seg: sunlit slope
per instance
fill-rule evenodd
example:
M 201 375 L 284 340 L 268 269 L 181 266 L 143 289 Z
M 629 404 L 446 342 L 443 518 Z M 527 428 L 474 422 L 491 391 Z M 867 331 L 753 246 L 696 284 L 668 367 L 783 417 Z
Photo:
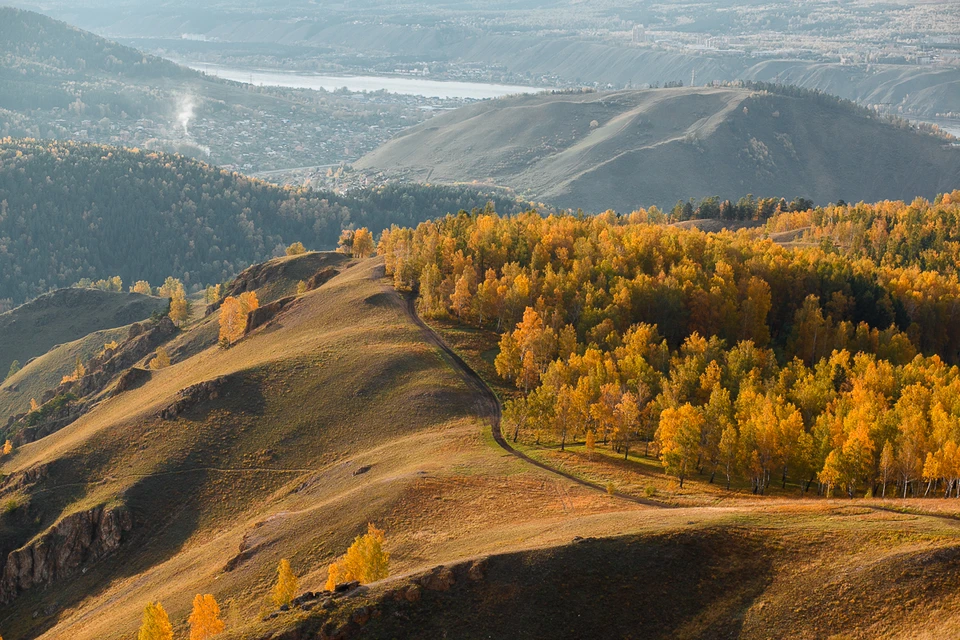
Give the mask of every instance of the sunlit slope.
M 276 608 L 265 603 L 279 558 L 289 558 L 301 579 L 300 592 L 322 590 L 327 566 L 370 521 L 386 530 L 394 577 L 334 609 L 341 618 L 363 604 L 378 608 L 383 616 L 368 623 L 361 637 L 587 637 L 601 627 L 624 637 L 710 637 L 714 630 L 747 637 L 816 637 L 857 629 L 855 636 L 935 636 L 930 616 L 953 620 L 959 522 L 953 500 L 922 502 L 937 514 L 897 513 L 878 501 L 764 499 L 750 496 L 704 497 L 701 507 L 649 508 L 582 487 L 511 456 L 492 443 L 483 404 L 414 323 L 375 259 L 358 262 L 325 253 L 275 260 L 246 272 L 267 301 L 287 292 L 294 279 L 315 268 L 335 268 L 339 274 L 287 306 L 272 320 L 226 351 L 209 343 L 213 315 L 187 329 L 170 343 L 175 362 L 139 387 L 106 400 L 75 423 L 19 450 L 4 464 L 0 501 L 18 500 L 18 507 L 0 516 L 2 556 L 42 539 L 69 556 L 59 537 L 45 537 L 54 525 L 100 509 L 129 515 L 129 526 L 118 516 L 119 544 L 97 557 L 87 556 L 45 582 L 18 591 L 0 610 L 4 638 L 129 638 L 135 633 L 145 602 L 161 600 L 183 636 L 193 594 L 214 593 L 230 626 L 226 638 L 311 637 L 327 620 L 320 608 L 262 619 Z M 462 577 L 449 591 L 426 590 L 417 604 L 401 604 L 383 595 L 440 563 L 455 564 L 477 556 L 490 557 L 482 581 Z M 210 381 L 166 420 L 157 415 L 174 404 L 179 392 Z
M 276 318 L 228 350 L 209 347 L 156 373 L 143 386 L 108 399 L 67 428 L 20 449 L 4 467 L 3 500 L 15 497 L 21 505 L 3 517 L 2 554 L 43 539 L 54 524 L 97 509 L 130 515 L 117 547 L 99 558 L 89 557 L 55 575 L 51 582 L 23 589 L 0 612 L 5 637 L 122 638 L 135 631 L 145 602 L 160 599 L 176 620 L 184 621 L 195 592 L 213 592 L 222 603 L 234 600 L 233 616 L 248 622 L 257 618 L 280 557 L 288 557 L 300 573 L 304 589 L 321 589 L 327 566 L 371 520 L 388 530 L 398 572 L 469 552 L 487 552 L 506 541 L 516 545 L 540 532 L 515 533 L 515 523 L 549 521 L 620 507 L 602 495 L 563 486 L 491 446 L 482 433 L 488 426 L 464 384 L 410 320 L 401 299 L 380 277 L 382 268 L 376 259 L 354 264 L 340 263 L 341 274 L 288 306 Z M 157 416 L 184 388 L 219 380 L 183 405 L 174 420 Z
M 489 181 L 514 188 L 527 196 L 564 206 L 627 211 L 652 204 L 672 206 L 677 200 L 713 196 L 735 199 L 747 193 L 816 198 L 817 202 L 898 199 L 910 200 L 952 189 L 960 179 L 960 148 L 951 147 L 945 140 L 890 126 L 848 105 L 806 94 L 795 97 L 730 88 L 685 88 L 601 93 L 525 96 L 489 101 L 439 116 L 410 130 L 359 161 L 356 166 L 395 172 L 432 182 Z

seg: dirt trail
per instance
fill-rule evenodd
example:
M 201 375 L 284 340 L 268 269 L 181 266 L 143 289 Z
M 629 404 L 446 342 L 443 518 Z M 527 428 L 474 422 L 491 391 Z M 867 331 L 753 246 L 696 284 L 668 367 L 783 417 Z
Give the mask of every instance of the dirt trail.
M 532 465 L 594 490 L 606 493 L 606 488 L 598 484 L 583 479 L 533 459 L 512 447 L 503 435 L 501 427 L 502 409 L 499 400 L 494 392 L 478 374 L 455 352 L 447 345 L 437 333 L 422 320 L 416 312 L 414 298 L 407 296 L 405 300 L 405 307 L 411 319 L 421 330 L 427 342 L 439 348 L 451 365 L 477 397 L 477 404 L 480 415 L 489 420 L 493 437 L 497 444 L 506 451 Z M 658 502 L 624 494 L 614 493 L 616 497 L 633 503 L 662 508 L 668 506 Z

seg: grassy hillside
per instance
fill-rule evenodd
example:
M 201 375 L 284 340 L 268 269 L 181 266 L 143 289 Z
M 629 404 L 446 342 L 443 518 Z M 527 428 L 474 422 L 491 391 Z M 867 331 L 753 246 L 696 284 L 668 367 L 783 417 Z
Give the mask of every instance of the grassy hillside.
M 193 593 L 213 593 L 223 607 L 229 638 L 305 637 L 327 622 L 341 624 L 361 605 L 371 604 L 381 615 L 369 620 L 363 637 L 481 637 L 493 633 L 531 637 L 584 637 L 604 627 L 637 637 L 704 637 L 717 628 L 758 638 L 770 633 L 811 637 L 838 630 L 868 635 L 925 629 L 924 615 L 939 606 L 943 617 L 955 614 L 940 596 L 956 588 L 954 501 L 906 501 L 943 514 L 891 513 L 883 501 L 808 500 L 760 500 L 749 495 L 704 493 L 687 508 L 661 509 L 618 499 L 538 469 L 496 447 L 476 395 L 412 320 L 378 259 L 356 262 L 337 255 L 310 254 L 271 262 L 244 275 L 269 301 L 314 268 L 335 268 L 339 275 L 286 307 L 278 316 L 226 351 L 205 341 L 215 315 L 194 322 L 169 345 L 174 364 L 149 376 L 142 386 L 114 395 L 65 428 L 15 451 L 2 465 L 0 555 L 44 541 L 66 564 L 48 563 L 50 581 L 15 589 L 0 583 L 7 604 L 0 606 L 3 637 L 120 639 L 135 634 L 145 602 L 161 600 L 182 636 Z M 304 591 L 322 590 L 328 562 L 340 554 L 369 521 L 386 529 L 393 578 L 329 607 L 265 616 L 276 609 L 265 602 L 279 558 L 290 558 Z M 478 581 L 460 571 L 454 588 L 444 591 L 423 590 L 419 602 L 403 604 L 385 594 L 418 579 L 431 566 L 490 556 Z M 96 552 L 62 545 L 79 521 L 106 513 L 119 541 Z M 188 398 L 168 420 L 157 414 L 179 399 Z M 857 605 L 841 616 L 838 606 L 857 593 Z M 900 603 L 919 590 L 921 575 L 925 591 L 907 607 Z M 216 393 L 181 393 L 204 383 Z M 798 605 L 814 592 L 817 606 Z
M 582 533 L 600 535 L 571 540 L 572 528 L 563 526 L 564 542 L 450 564 L 455 582 L 446 589 L 429 588 L 428 574 L 398 578 L 319 610 L 281 614 L 277 619 L 227 634 L 227 638 L 267 638 L 279 629 L 307 631 L 332 623 L 331 627 L 353 629 L 353 637 L 377 639 L 442 637 L 460 639 L 495 637 L 552 638 L 612 637 L 619 638 L 815 638 L 938 637 L 958 623 L 958 606 L 939 601 L 957 587 L 956 567 L 960 556 L 956 529 L 947 517 L 905 515 L 875 507 L 851 508 L 837 503 L 814 510 L 780 504 L 769 509 L 736 507 L 716 509 L 652 511 L 582 518 L 577 526 Z M 402 597 L 413 584 L 423 585 L 420 599 L 412 603 Z M 364 606 L 370 619 L 362 625 L 346 623 Z M 618 532 L 609 528 L 614 518 L 622 525 Z
M 490 454 L 466 387 L 422 337 L 395 293 L 378 279 L 383 267 L 370 260 L 354 266 L 340 265 L 341 274 L 286 309 L 278 318 L 227 351 L 211 346 L 154 374 L 142 387 L 109 399 L 65 429 L 19 449 L 5 465 L 4 502 L 15 496 L 20 506 L 7 514 L 0 546 L 3 554 L 42 535 L 52 524 L 100 505 L 129 511 L 133 523 L 117 551 L 100 562 L 84 561 L 88 573 L 56 582 L 56 589 L 27 589 L 0 612 L 4 635 L 31 637 L 48 628 L 47 637 L 126 638 L 137 627 L 144 600 L 159 598 L 182 621 L 195 591 L 213 589 L 222 603 L 234 599 L 235 615 L 244 622 L 256 620 L 280 556 L 292 559 L 306 588 L 319 588 L 326 577 L 326 565 L 372 520 L 389 530 L 397 570 L 413 569 L 435 557 L 449 557 L 466 548 L 484 549 L 490 536 L 503 541 L 514 523 L 542 514 L 565 517 L 561 504 L 516 504 L 522 495 L 555 495 L 556 488 L 515 461 Z M 194 403 L 171 421 L 156 416 L 185 387 L 225 376 L 217 398 Z M 575 495 L 567 501 L 588 511 L 609 509 L 603 496 Z M 500 512 L 493 521 L 481 513 L 465 522 L 461 504 L 474 503 Z M 39 468 L 39 479 L 21 481 L 21 472 Z
M 120 293 L 78 288 L 59 290 L 39 297 L 6 313 L 0 314 L 0 368 L 5 376 L 12 361 L 16 360 L 24 367 L 30 360 L 44 354 L 54 346 L 80 339 L 96 331 L 115 328 L 148 318 L 153 312 L 166 310 L 168 301 L 132 293 Z M 0 395 L 18 383 L 15 378 L 2 383 Z
M 63 377 L 73 373 L 77 358 L 84 362 L 88 361 L 101 352 L 107 343 L 123 341 L 129 333 L 130 326 L 121 326 L 93 332 L 77 340 L 55 346 L 42 355 L 31 359 L 20 371 L 0 384 L 0 425 L 5 425 L 8 417 L 29 411 L 31 399 L 41 400 L 43 393 L 58 386 Z
M 97 279 L 119 274 L 127 284 L 143 279 L 157 285 L 173 273 L 189 287 L 225 281 L 253 262 L 283 254 L 284 247 L 297 240 L 312 248 L 334 249 L 342 228 L 367 226 L 375 233 L 393 223 L 410 225 L 448 212 L 485 206 L 489 199 L 508 212 L 520 206 L 501 196 L 482 194 L 477 188 L 392 185 L 347 195 L 280 188 L 180 156 L 67 142 L 53 143 L 10 139 L 0 141 L 0 296 L 19 303 L 54 286 L 69 286 L 83 278 Z
M 433 182 L 481 180 L 512 187 L 529 197 L 594 211 L 613 208 L 626 213 L 643 205 L 672 206 L 678 199 L 710 197 L 735 198 L 745 193 L 814 197 L 819 202 L 926 198 L 955 187 L 960 180 L 960 148 L 950 148 L 944 140 L 888 125 L 849 105 L 808 95 L 789 96 L 735 88 L 688 88 L 640 91 L 512 97 L 463 108 L 409 130 L 357 163 L 357 167 L 382 169 Z

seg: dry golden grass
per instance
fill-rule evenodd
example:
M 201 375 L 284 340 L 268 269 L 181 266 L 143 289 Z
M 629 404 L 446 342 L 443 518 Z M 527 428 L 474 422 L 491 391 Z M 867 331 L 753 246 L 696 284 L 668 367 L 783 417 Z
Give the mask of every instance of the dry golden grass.
M 771 637 L 770 630 L 797 630 L 796 637 L 821 637 L 850 628 L 862 630 L 853 636 L 928 632 L 921 614 L 940 606 L 944 617 L 957 615 L 953 602 L 939 603 L 938 596 L 957 586 L 952 557 L 960 527 L 952 501 L 906 501 L 907 514 L 899 501 L 800 500 L 786 495 L 758 498 L 692 482 L 681 494 L 651 463 L 633 488 L 624 480 L 618 489 L 642 492 L 652 484 L 669 508 L 645 507 L 589 489 L 532 466 L 496 447 L 466 385 L 413 324 L 375 259 L 355 263 L 321 288 L 302 297 L 273 321 L 226 351 L 193 339 L 216 318 L 199 319 L 178 341 L 180 357 L 139 389 L 111 398 L 67 428 L 19 450 L 1 469 L 8 474 L 47 464 L 49 476 L 22 497 L 37 520 L 29 535 L 38 535 L 65 514 L 110 502 L 129 506 L 136 522 L 119 552 L 50 587 L 28 591 L 0 611 L 0 631 L 7 637 L 104 639 L 132 637 L 145 602 L 161 600 L 182 632 L 195 593 L 213 593 L 224 607 L 233 639 L 290 628 L 297 615 L 259 622 L 279 558 L 289 558 L 305 590 L 322 590 L 327 567 L 371 521 L 385 529 L 395 576 L 480 554 L 502 554 L 502 575 L 521 579 L 524 562 L 547 571 L 546 558 L 570 564 L 556 571 L 579 572 L 621 554 L 617 540 L 629 540 L 628 551 L 654 571 L 657 550 L 674 549 L 677 575 L 668 584 L 628 581 L 609 594 L 595 576 L 567 594 L 623 599 L 621 607 L 651 594 L 686 601 L 662 627 L 687 637 L 708 637 L 711 626 L 735 618 L 742 637 Z M 592 461 L 576 448 L 567 454 L 544 448 L 535 454 L 576 473 L 617 482 L 620 461 L 597 454 Z M 227 375 L 223 394 L 169 421 L 156 416 L 182 388 Z M 501 616 L 488 606 L 466 599 L 444 605 L 466 622 L 451 637 L 475 637 L 485 628 L 479 615 Z M 568 544 L 577 536 L 614 540 L 582 556 Z M 505 610 L 544 598 L 528 585 Z M 730 598 L 703 598 L 699 612 L 692 597 L 717 590 Z M 921 591 L 928 580 L 930 592 L 898 604 L 904 592 Z M 892 603 L 878 597 L 878 585 L 892 589 Z M 370 637 L 396 637 L 386 625 Z M 848 603 L 858 590 L 870 597 Z M 542 617 L 547 624 L 553 610 L 545 605 Z
M 435 349 L 425 344 L 392 288 L 379 280 L 376 260 L 354 266 L 318 290 L 305 295 L 276 320 L 226 351 L 211 346 L 156 373 L 143 387 L 108 400 L 69 427 L 22 449 L 2 469 L 7 474 L 50 463 L 50 476 L 27 496 L 40 519 L 37 535 L 63 515 L 104 503 L 123 502 L 134 512 L 135 526 L 122 550 L 75 579 L 58 583 L 53 589 L 29 591 L 0 613 L 7 636 L 49 626 L 46 637 L 119 638 L 135 630 L 145 601 L 160 599 L 175 618 L 183 620 L 194 593 L 212 591 L 221 601 L 234 600 L 240 621 L 256 618 L 280 557 L 290 557 L 306 589 L 322 587 L 327 566 L 371 520 L 386 528 L 397 571 L 412 570 L 435 559 L 488 550 L 507 541 L 522 543 L 513 526 L 529 521 L 558 522 L 617 508 L 606 496 L 567 486 L 492 447 L 472 409 L 473 397 Z M 155 416 L 182 388 L 220 376 L 229 376 L 224 396 L 168 422 Z M 245 538 L 248 552 L 232 571 L 224 571 Z

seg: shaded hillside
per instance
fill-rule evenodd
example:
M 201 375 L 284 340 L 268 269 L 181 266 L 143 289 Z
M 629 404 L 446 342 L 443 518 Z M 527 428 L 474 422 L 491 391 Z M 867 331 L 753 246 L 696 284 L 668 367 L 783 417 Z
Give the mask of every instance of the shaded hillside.
M 56 345 L 77 340 L 97 331 L 119 327 L 148 318 L 155 312 L 166 310 L 168 300 L 131 293 L 108 292 L 90 289 L 63 289 L 42 296 L 28 303 L 0 315 L 0 376 L 7 374 L 12 361 L 16 360 L 24 367 L 30 359 L 41 356 Z M 4 384 L 2 390 L 10 385 Z
M 499 210 L 512 211 L 520 205 L 503 197 L 483 195 L 476 189 L 393 185 L 341 196 L 331 193 L 284 189 L 182 157 L 82 144 L 0 140 L 0 297 L 20 302 L 54 287 L 69 286 L 83 278 L 97 279 L 119 274 L 125 283 L 146 280 L 156 285 L 173 273 L 189 287 L 225 281 L 253 262 L 281 254 L 291 242 L 299 241 L 311 248 L 335 248 L 342 228 L 368 226 L 375 234 L 392 223 L 410 225 L 457 210 L 482 207 L 492 198 Z
M 775 81 L 825 92 L 867 105 L 881 105 L 887 110 L 903 112 L 922 117 L 931 117 L 944 112 L 955 111 L 960 102 L 960 70 L 948 67 L 920 67 L 900 65 L 877 65 L 861 66 L 786 60 L 772 60 L 759 63 L 746 70 L 739 76 L 746 80 Z
M 642 205 L 671 205 L 680 198 L 717 196 L 734 199 L 745 193 L 811 197 L 822 203 L 843 199 L 849 201 L 931 197 L 960 183 L 960 148 L 948 148 L 944 140 L 888 125 L 847 104 L 805 95 L 794 97 L 734 88 L 697 88 L 603 93 L 526 96 L 498 100 L 450 112 L 412 129 L 362 159 L 356 166 L 392 171 L 434 182 L 485 180 L 515 188 L 523 194 L 563 206 L 630 211 Z
M 0 427 L 6 426 L 9 417 L 28 412 L 32 399 L 41 400 L 45 392 L 58 386 L 63 377 L 73 373 L 78 358 L 85 363 L 102 352 L 107 344 L 122 341 L 129 333 L 129 326 L 124 325 L 91 333 L 79 339 L 56 345 L 44 354 L 31 359 L 20 371 L 0 384 Z
M 227 639 L 252 638 L 265 640 L 279 629 L 308 638 L 311 631 L 325 629 L 328 637 L 353 639 L 429 638 L 629 638 L 811 638 L 942 637 L 944 630 L 956 626 L 960 611 L 956 604 L 940 604 L 959 584 L 960 549 L 951 526 L 932 517 L 902 516 L 873 507 L 853 508 L 836 505 L 812 513 L 793 509 L 759 510 L 752 516 L 703 517 L 685 509 L 686 523 L 656 525 L 642 518 L 624 518 L 625 529 L 640 528 L 636 534 L 594 538 L 575 537 L 561 545 L 450 562 L 433 570 L 359 589 L 323 605 L 308 601 L 305 614 L 297 611 L 227 634 Z M 776 543 L 763 534 L 775 528 Z

